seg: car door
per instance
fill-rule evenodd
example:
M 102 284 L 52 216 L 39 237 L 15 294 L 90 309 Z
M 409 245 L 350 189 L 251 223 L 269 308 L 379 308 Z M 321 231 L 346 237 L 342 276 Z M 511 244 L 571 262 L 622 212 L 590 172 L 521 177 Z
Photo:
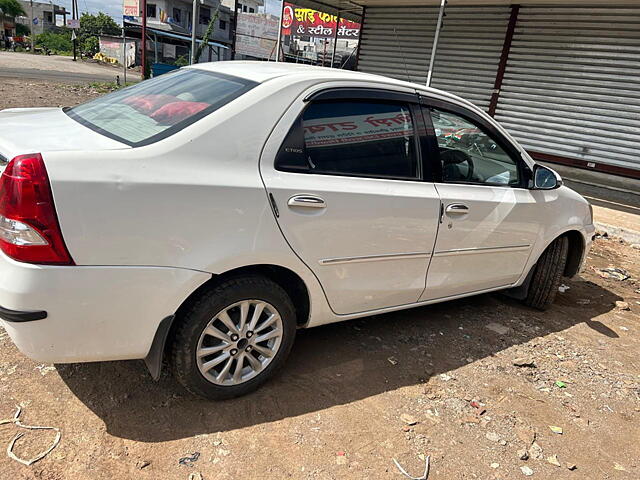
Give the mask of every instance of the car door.
M 425 120 L 432 130 L 437 141 L 431 143 L 435 151 L 431 157 L 436 160 L 436 187 L 442 202 L 440 227 L 427 279 L 427 287 L 420 300 L 430 300 L 510 286 L 520 278 L 539 231 L 539 209 L 531 192 L 527 189 L 530 173 L 518 150 L 493 124 L 471 110 L 439 100 L 423 98 Z
M 261 161 L 261 172 L 280 227 L 290 246 L 320 280 L 332 310 L 338 314 L 349 314 L 408 304 L 416 302 L 424 290 L 426 273 L 434 245 L 438 223 L 440 201 L 434 185 L 426 182 L 421 156 L 421 138 L 418 131 L 425 132 L 415 94 L 376 90 L 340 88 L 324 91 L 305 101 L 297 100 L 282 120 L 287 128 L 279 125 L 269 141 Z M 276 152 L 273 148 L 274 141 L 280 147 Z

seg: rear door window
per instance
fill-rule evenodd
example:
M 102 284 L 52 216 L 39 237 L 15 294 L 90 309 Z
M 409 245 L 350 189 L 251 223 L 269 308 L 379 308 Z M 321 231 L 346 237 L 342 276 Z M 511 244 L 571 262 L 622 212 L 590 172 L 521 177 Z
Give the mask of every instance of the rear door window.
M 313 103 L 307 107 L 286 141 L 275 167 L 281 170 L 333 175 L 416 180 L 420 178 L 414 123 L 409 105 L 397 102 L 375 101 L 331 101 Z
M 139 146 L 155 142 L 172 134 L 200 119 L 244 94 L 258 84 L 244 79 L 195 69 L 184 69 L 152 79 L 77 106 L 66 111 L 71 118 L 104 135 L 133 146 Z

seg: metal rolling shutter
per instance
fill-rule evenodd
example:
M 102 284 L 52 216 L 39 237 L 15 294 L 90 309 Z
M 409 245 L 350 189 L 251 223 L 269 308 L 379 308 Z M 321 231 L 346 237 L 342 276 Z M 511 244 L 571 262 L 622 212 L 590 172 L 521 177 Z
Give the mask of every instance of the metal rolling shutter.
M 510 13 L 509 6 L 469 7 L 452 6 L 447 7 L 435 62 L 432 86 L 459 95 L 484 109 L 488 109 L 504 41 Z M 362 42 L 358 70 L 378 74 L 423 84 L 426 80 L 438 13 L 438 7 L 369 7 L 366 12 L 362 33 Z
M 497 119 L 529 150 L 591 162 L 640 169 L 640 45 L 640 7 L 522 7 L 520 11 L 496 115 Z
M 487 7 L 458 7 L 452 6 L 447 8 L 436 56 L 432 86 L 458 95 L 484 109 L 488 110 L 504 42 L 511 10 L 509 6 Z
M 367 7 L 361 34 L 361 41 L 358 70 L 369 73 L 373 73 L 391 77 L 402 80 L 424 84 L 426 80 L 430 58 L 430 54 L 438 15 L 438 8 L 432 7 Z

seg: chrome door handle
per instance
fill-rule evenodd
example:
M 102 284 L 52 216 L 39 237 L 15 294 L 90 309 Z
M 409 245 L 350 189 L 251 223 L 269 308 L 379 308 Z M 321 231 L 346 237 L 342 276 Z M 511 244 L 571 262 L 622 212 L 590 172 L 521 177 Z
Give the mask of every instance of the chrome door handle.
M 326 202 L 321 198 L 317 196 L 311 195 L 295 195 L 289 199 L 288 204 L 291 207 L 316 208 L 326 208 Z
M 469 207 L 466 205 L 458 203 L 454 204 L 451 204 L 447 206 L 445 211 L 449 215 L 464 215 L 469 213 Z

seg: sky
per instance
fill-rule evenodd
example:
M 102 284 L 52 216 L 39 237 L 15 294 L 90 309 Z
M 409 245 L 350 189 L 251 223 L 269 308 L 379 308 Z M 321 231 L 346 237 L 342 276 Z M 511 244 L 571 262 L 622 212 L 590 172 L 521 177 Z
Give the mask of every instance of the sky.
M 87 12 L 94 14 L 101 11 L 108 14 L 114 18 L 117 22 L 121 24 L 122 16 L 122 0 L 78 0 L 78 7 L 80 11 L 80 14 Z M 281 0 L 265 0 L 265 6 L 267 13 L 270 13 L 279 16 L 281 12 Z M 66 7 L 67 11 L 71 12 L 71 0 L 54 0 L 54 3 Z

